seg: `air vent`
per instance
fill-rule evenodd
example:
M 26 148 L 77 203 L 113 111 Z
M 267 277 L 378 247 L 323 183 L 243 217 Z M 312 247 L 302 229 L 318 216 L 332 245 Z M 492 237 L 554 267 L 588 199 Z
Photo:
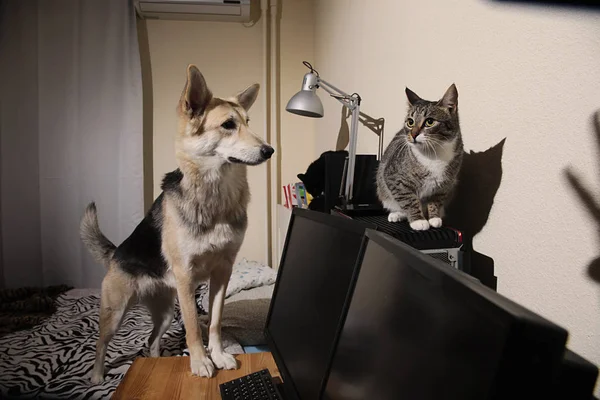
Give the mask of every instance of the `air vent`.
M 249 22 L 255 20 L 259 14 L 259 7 L 258 0 L 135 0 L 135 5 L 138 16 L 143 19 L 191 20 L 200 21 L 243 22 Z

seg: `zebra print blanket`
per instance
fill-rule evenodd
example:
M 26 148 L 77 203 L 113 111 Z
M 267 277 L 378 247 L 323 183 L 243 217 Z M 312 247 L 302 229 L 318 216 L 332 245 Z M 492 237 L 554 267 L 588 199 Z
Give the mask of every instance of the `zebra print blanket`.
M 42 322 L 56 311 L 55 306 L 55 299 L 61 294 L 73 288 L 66 285 L 58 285 L 40 288 L 34 287 L 24 287 L 12 289 L 0 289 L 0 336 L 23 329 L 30 328 Z
M 0 399 L 109 399 L 135 358 L 149 356 L 147 341 L 152 329 L 152 323 L 148 312 L 141 306 L 133 307 L 126 316 L 121 327 L 109 345 L 106 360 L 106 370 L 105 381 L 98 385 L 91 385 L 90 379 L 95 353 L 95 343 L 98 337 L 98 314 L 100 300 L 98 294 L 78 295 L 67 293 L 57 298 L 56 303 L 57 311 L 40 325 L 0 337 Z M 189 355 L 185 343 L 185 333 L 179 307 L 177 306 L 171 327 L 163 337 L 161 343 L 161 356 L 174 356 Z M 230 336 L 223 332 L 223 339 L 226 351 L 233 354 L 243 353 L 243 348 Z M 207 292 L 206 285 L 202 285 L 197 294 L 197 300 L 200 305 Z

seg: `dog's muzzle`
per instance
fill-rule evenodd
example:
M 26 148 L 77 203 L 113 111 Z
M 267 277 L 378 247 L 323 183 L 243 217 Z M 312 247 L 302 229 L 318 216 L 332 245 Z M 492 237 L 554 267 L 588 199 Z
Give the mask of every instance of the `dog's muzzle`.
M 261 157 L 266 160 L 270 159 L 273 153 L 274 153 L 274 149 L 270 146 L 266 145 L 263 145 L 260 150 Z

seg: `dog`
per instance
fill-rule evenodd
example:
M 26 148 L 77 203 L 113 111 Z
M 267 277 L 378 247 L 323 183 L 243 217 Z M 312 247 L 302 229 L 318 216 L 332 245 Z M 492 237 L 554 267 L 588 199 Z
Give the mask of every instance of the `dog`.
M 224 352 L 221 337 L 221 321 L 225 295 L 233 264 L 244 238 L 247 225 L 247 208 L 250 198 L 246 166 L 262 164 L 272 156 L 274 149 L 249 129 L 248 111 L 258 96 L 259 84 L 254 84 L 230 99 L 214 98 L 197 66 L 189 65 L 187 69 L 187 80 L 177 106 L 178 126 L 175 149 L 178 169 L 165 175 L 161 186 L 162 192 L 143 219 L 127 239 L 117 247 L 100 231 L 95 203 L 89 203 L 81 220 L 80 231 L 81 239 L 95 259 L 106 266 L 107 272 L 102 282 L 99 333 L 96 349 L 96 356 L 91 379 L 94 384 L 104 380 L 104 362 L 107 346 L 129 308 L 135 304 L 142 303 L 150 310 L 154 326 L 149 341 L 151 357 L 160 357 L 160 340 L 172 322 L 176 295 L 179 301 L 186 332 L 186 340 L 190 354 L 191 374 L 206 377 L 212 377 L 215 369 L 238 369 L 236 359 L 230 354 Z M 209 280 L 209 309 L 208 356 L 203 343 L 196 307 L 195 292 L 200 283 Z

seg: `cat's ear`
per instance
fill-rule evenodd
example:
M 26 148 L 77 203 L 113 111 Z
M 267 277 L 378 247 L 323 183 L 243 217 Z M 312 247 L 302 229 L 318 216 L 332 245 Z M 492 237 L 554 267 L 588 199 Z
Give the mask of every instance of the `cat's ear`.
M 405 92 L 407 96 L 407 98 L 410 104 L 413 105 L 417 102 L 422 101 L 422 99 L 415 93 L 407 87 L 405 88 Z
M 305 177 L 305 174 L 300 174 L 302 173 L 298 174 L 297 175 L 298 179 L 301 179 L 299 180 L 304 181 Z
M 458 104 L 458 94 L 457 89 L 454 82 L 447 90 L 443 97 L 438 103 L 438 104 L 448 108 L 452 112 L 456 111 Z

